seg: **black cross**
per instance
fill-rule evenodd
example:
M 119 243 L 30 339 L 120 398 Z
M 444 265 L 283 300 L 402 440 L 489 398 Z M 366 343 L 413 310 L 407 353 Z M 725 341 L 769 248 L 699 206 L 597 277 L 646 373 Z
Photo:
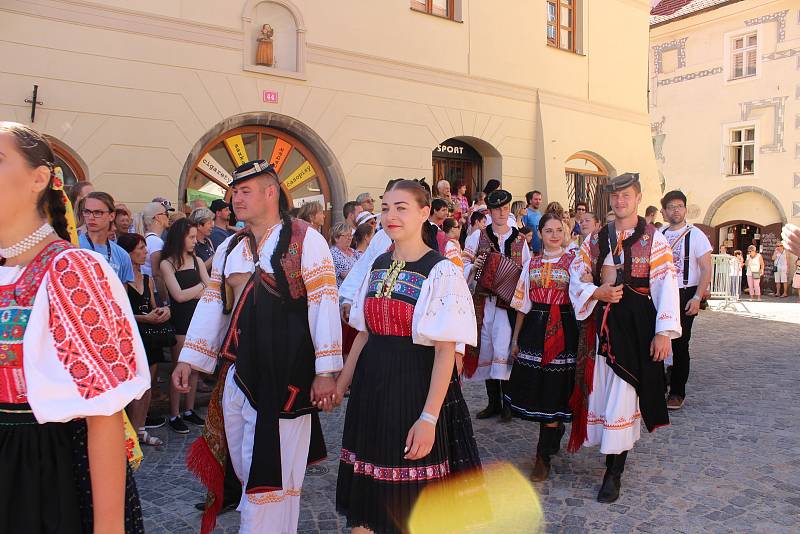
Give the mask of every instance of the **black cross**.
M 32 98 L 25 99 L 25 103 L 31 104 L 31 122 L 34 122 L 35 118 L 36 108 L 37 105 L 43 105 L 42 101 L 37 100 L 38 90 L 38 85 L 33 85 L 33 91 Z

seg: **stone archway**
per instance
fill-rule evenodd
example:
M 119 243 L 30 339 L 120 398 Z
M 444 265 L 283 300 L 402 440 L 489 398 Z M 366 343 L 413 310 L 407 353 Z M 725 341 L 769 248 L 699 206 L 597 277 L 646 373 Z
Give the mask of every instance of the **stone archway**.
M 328 200 L 332 207 L 333 223 L 341 218 L 341 207 L 347 199 L 347 194 L 344 173 L 333 152 L 316 132 L 303 123 L 291 117 L 276 113 L 261 112 L 242 114 L 230 117 L 218 123 L 198 140 L 189 154 L 182 169 L 179 185 L 179 203 L 186 204 L 187 184 L 195 172 L 197 162 L 210 143 L 225 133 L 244 127 L 260 126 L 282 131 L 298 140 L 310 151 L 324 176 L 329 194 Z
M 741 186 L 727 191 L 718 196 L 709 206 L 702 223 L 707 226 L 712 226 L 712 222 L 718 210 L 728 201 L 741 194 L 750 193 L 754 193 L 762 196 L 768 200 L 776 210 L 780 217 L 780 221 L 783 225 L 788 221 L 784 210 L 779 200 L 773 194 L 766 190 L 755 186 Z

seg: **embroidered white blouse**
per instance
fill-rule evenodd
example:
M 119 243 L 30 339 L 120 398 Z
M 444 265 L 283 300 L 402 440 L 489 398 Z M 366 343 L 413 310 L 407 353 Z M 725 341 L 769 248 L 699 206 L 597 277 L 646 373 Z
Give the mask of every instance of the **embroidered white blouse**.
M 56 255 L 50 264 L 35 295 L 28 322 L 22 339 L 24 384 L 16 385 L 23 388 L 34 415 L 39 423 L 64 422 L 83 417 L 111 415 L 121 410 L 134 399 L 139 399 L 150 388 L 150 375 L 146 355 L 125 290 L 112 268 L 101 255 L 87 250 L 69 249 Z M 15 284 L 24 271 L 15 267 L 0 267 L 0 285 Z
M 301 273 L 307 294 L 309 327 L 316 354 L 315 369 L 317 374 L 340 371 L 343 365 L 342 352 L 342 335 L 338 304 L 338 295 L 335 270 L 329 247 L 322 235 L 310 227 L 304 237 L 301 260 Z M 204 292 L 197 306 L 188 330 L 185 343 L 178 360 L 189 364 L 194 368 L 209 374 L 214 371 L 220 349 L 228 330 L 232 314 L 224 315 L 221 294 L 221 285 L 223 265 L 226 277 L 236 273 L 254 273 L 255 267 L 248 240 L 241 240 L 231 252 L 225 262 L 225 255 L 232 235 L 218 247 L 212 262 L 211 282 Z M 267 232 L 259 245 L 260 268 L 266 273 L 273 273 L 271 257 L 276 246 L 282 225 L 279 223 Z
M 657 312 L 655 333 L 665 335 L 671 339 L 675 339 L 681 336 L 678 283 L 675 266 L 672 261 L 672 251 L 665 237 L 659 232 L 655 232 L 651 246 L 649 280 L 650 294 Z M 590 317 L 597 302 L 592 296 L 597 287 L 594 283 L 581 281 L 582 274 L 592 274 L 590 245 L 591 239 L 586 238 L 570 268 L 570 297 L 578 320 L 584 320 Z M 618 233 L 617 241 L 621 242 L 633 234 L 634 228 Z M 613 265 L 613 256 L 609 253 L 605 260 L 605 265 Z M 624 253 L 619 256 L 624 263 Z
M 452 261 L 440 261 L 432 269 L 428 276 L 422 284 L 419 297 L 416 302 L 412 321 L 412 342 L 419 345 L 432 346 L 437 342 L 455 342 L 457 353 L 464 344 L 477 345 L 477 327 L 472 298 L 462 273 Z M 367 331 L 364 309 L 365 300 L 367 295 L 370 277 L 365 276 L 355 296 L 350 313 L 349 325 L 361 332 Z

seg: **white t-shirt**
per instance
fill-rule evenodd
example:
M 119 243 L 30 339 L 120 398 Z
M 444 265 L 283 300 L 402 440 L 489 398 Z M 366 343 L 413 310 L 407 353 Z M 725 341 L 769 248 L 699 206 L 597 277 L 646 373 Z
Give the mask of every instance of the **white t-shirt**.
M 154 252 L 162 251 L 164 243 L 160 237 L 154 233 L 148 233 L 145 237 L 147 252 L 145 263 L 141 268 L 142 273 L 151 277 L 152 277 L 151 261 L 151 257 Z
M 683 272 L 684 264 L 684 250 L 686 235 L 676 242 L 684 232 L 687 226 L 684 226 L 679 229 L 675 230 L 668 229 L 663 232 L 668 242 L 672 246 L 673 252 L 673 261 L 677 271 L 678 284 L 679 288 L 697 286 L 700 279 L 700 273 L 699 258 L 712 251 L 712 247 L 706 235 L 699 229 L 695 227 L 691 229 L 688 284 L 684 285 L 684 276 Z

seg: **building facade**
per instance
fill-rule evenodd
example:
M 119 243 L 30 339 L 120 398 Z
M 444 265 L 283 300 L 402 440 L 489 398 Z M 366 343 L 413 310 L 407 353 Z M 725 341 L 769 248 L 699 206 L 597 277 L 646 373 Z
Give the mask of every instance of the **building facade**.
M 651 19 L 651 50 L 650 108 L 653 142 L 662 178 L 667 189 L 682 189 L 688 197 L 689 218 L 707 232 L 715 248 L 721 245 L 745 251 L 750 244 L 757 244 L 769 265 L 775 244 L 780 240 L 780 226 L 787 222 L 800 223 L 800 4 L 795 0 L 663 0 L 653 7 Z
M 379 195 L 387 180 L 398 177 L 463 180 L 472 194 L 489 179 L 498 178 L 518 199 L 531 189 L 540 189 L 548 201 L 594 200 L 596 187 L 609 176 L 628 171 L 640 171 L 650 199 L 658 196 L 657 170 L 650 141 L 647 102 L 647 53 L 649 4 L 647 0 L 604 0 L 602 8 L 585 0 L 505 0 L 502 5 L 486 0 L 387 0 L 382 2 L 302 0 L 184 0 L 40 0 L 2 0 L 0 10 L 0 119 L 31 123 L 52 138 L 68 179 L 87 179 L 136 210 L 153 197 L 162 195 L 185 204 L 189 199 L 222 197 L 236 164 L 259 157 L 273 162 L 294 205 L 318 199 L 339 219 L 342 203 L 364 191 Z

